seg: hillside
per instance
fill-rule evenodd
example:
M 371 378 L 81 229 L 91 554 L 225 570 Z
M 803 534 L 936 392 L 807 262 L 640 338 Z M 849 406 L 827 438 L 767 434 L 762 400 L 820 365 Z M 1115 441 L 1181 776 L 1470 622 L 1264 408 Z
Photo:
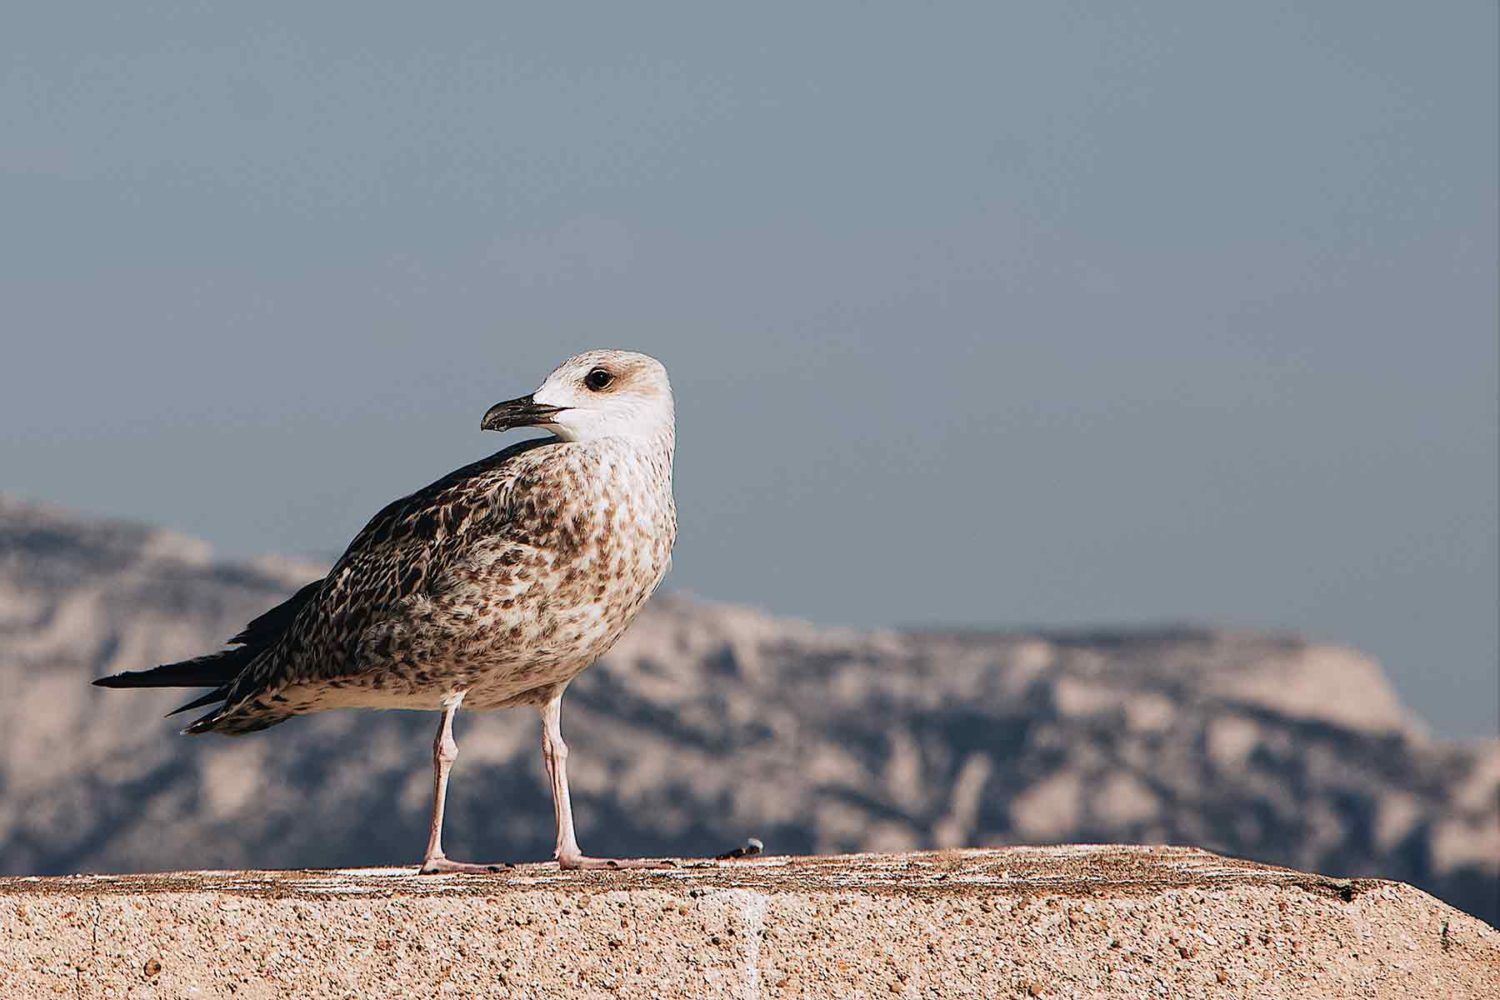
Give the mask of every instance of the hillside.
M 1494 923 L 1500 916 L 1500 742 L 1460 745 L 1430 739 L 1407 717 L 1376 664 L 1355 651 L 1274 635 L 1189 629 L 1042 634 L 871 632 L 822 628 L 731 607 L 660 597 L 607 661 L 577 681 L 564 710 L 582 844 L 597 853 L 714 853 L 756 835 L 776 854 L 1081 841 L 1187 844 L 1306 870 L 1406 880 Z M 203 544 L 160 530 L 83 519 L 50 509 L 0 499 L 0 873 L 48 873 L 238 867 L 312 867 L 415 862 L 421 847 L 428 804 L 432 717 L 417 713 L 338 713 L 294 721 L 246 739 L 180 738 L 162 717 L 181 693 L 121 693 L 90 688 L 89 679 L 208 650 L 319 570 L 287 561 L 217 563 Z M 459 717 L 460 747 L 446 836 L 453 856 L 537 860 L 550 850 L 552 833 L 535 720 L 525 713 Z

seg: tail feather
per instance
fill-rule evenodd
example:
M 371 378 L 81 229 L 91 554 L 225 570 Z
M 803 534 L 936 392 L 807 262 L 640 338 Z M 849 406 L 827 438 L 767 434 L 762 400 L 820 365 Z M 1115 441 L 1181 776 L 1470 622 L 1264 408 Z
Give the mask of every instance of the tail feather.
M 219 687 L 231 682 L 260 650 L 247 646 L 139 671 L 129 671 L 96 679 L 93 685 L 110 688 L 170 687 Z
M 274 654 L 280 640 L 299 614 L 316 596 L 324 581 L 318 580 L 306 585 L 285 601 L 254 619 L 229 642 L 235 648 L 142 671 L 129 671 L 97 679 L 92 683 L 107 688 L 205 687 L 213 690 L 175 709 L 169 716 L 210 705 L 217 707 L 184 729 L 184 733 L 222 732 L 232 735 L 257 731 L 289 718 L 296 713 L 258 701 L 248 703 L 253 710 L 246 710 L 247 699 L 254 691 L 245 691 L 236 682 L 245 670 L 261 656 Z M 232 694 L 236 697 L 233 705 L 227 704 Z
M 166 717 L 171 717 L 190 710 L 223 701 L 227 698 L 230 688 L 226 685 L 214 689 L 210 692 L 179 707 L 168 713 Z
M 198 719 L 181 731 L 185 735 L 198 735 L 211 732 L 223 735 L 237 736 L 260 731 L 292 718 L 294 713 L 288 712 L 263 712 L 243 713 L 221 707 Z

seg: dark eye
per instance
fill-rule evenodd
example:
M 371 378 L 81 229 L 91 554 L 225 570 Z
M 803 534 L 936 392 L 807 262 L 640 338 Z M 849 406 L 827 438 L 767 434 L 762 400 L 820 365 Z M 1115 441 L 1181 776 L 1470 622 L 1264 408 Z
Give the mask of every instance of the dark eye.
M 602 391 L 614 382 L 614 375 L 606 369 L 596 367 L 585 376 L 584 383 L 591 391 Z

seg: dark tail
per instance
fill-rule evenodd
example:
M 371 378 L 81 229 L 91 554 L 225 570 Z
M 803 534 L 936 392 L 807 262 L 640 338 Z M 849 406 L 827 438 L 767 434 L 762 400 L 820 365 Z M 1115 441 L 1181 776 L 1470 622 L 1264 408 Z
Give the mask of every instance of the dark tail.
M 257 651 L 248 645 L 233 649 L 140 671 L 130 671 L 100 678 L 92 683 L 97 686 L 112 688 L 166 687 L 217 687 L 231 682 L 250 661 Z
M 110 688 L 207 687 L 214 690 L 172 711 L 169 716 L 226 700 L 238 676 L 258 657 L 274 646 L 301 608 L 314 598 L 323 581 L 317 580 L 303 587 L 289 599 L 258 617 L 229 641 L 235 648 L 179 662 L 162 665 L 149 670 L 124 672 L 95 680 L 93 685 Z M 196 733 L 215 729 L 213 723 L 220 713 L 215 712 L 193 724 L 187 731 Z M 273 723 L 267 722 L 261 725 L 233 730 L 247 732 Z M 225 726 L 215 731 L 232 731 Z
M 149 670 L 125 672 L 97 679 L 93 683 L 97 686 L 112 688 L 198 687 L 212 687 L 212 691 L 181 706 L 168 714 L 169 716 L 224 700 L 235 678 L 259 651 L 246 645 L 231 650 L 164 665 Z

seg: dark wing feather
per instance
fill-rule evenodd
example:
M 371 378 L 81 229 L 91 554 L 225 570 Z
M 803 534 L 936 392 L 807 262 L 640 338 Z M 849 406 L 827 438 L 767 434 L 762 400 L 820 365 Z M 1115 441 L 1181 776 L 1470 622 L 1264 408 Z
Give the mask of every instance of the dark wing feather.
M 508 514 L 501 499 L 510 473 L 505 466 L 516 455 L 556 442 L 552 437 L 523 442 L 458 470 L 416 492 L 384 507 L 358 534 L 318 588 L 294 609 L 290 601 L 251 623 L 242 635 L 252 636 L 266 619 L 268 629 L 286 615 L 277 647 L 251 664 L 226 691 L 224 708 L 189 726 L 189 733 L 228 728 L 214 725 L 269 690 L 303 682 L 330 679 L 358 669 L 356 654 L 359 640 L 370 627 L 388 620 L 465 549 L 465 535 L 500 531 Z
M 97 679 L 93 683 L 97 686 L 117 688 L 144 687 L 214 687 L 225 691 L 249 664 L 279 639 L 301 608 L 311 600 L 324 581 L 320 579 L 302 587 L 292 597 L 256 618 L 228 642 L 238 647 L 140 671 L 129 671 Z M 186 707 L 196 707 L 205 702 L 201 699 Z
M 320 579 L 303 586 L 292 597 L 262 614 L 251 621 L 237 634 L 228 641 L 231 645 L 266 645 L 278 639 L 291 624 L 298 612 L 313 598 L 324 583 L 324 579 Z
M 358 641 L 370 627 L 397 615 L 410 597 L 428 590 L 432 580 L 465 551 L 472 535 L 498 533 L 510 515 L 503 500 L 510 475 L 505 466 L 516 455 L 553 442 L 550 438 L 525 442 L 451 473 L 420 491 L 388 505 L 361 531 L 329 574 L 327 586 L 320 595 L 314 613 L 305 624 L 312 634 L 332 643 L 316 676 L 334 676 L 353 667 Z

